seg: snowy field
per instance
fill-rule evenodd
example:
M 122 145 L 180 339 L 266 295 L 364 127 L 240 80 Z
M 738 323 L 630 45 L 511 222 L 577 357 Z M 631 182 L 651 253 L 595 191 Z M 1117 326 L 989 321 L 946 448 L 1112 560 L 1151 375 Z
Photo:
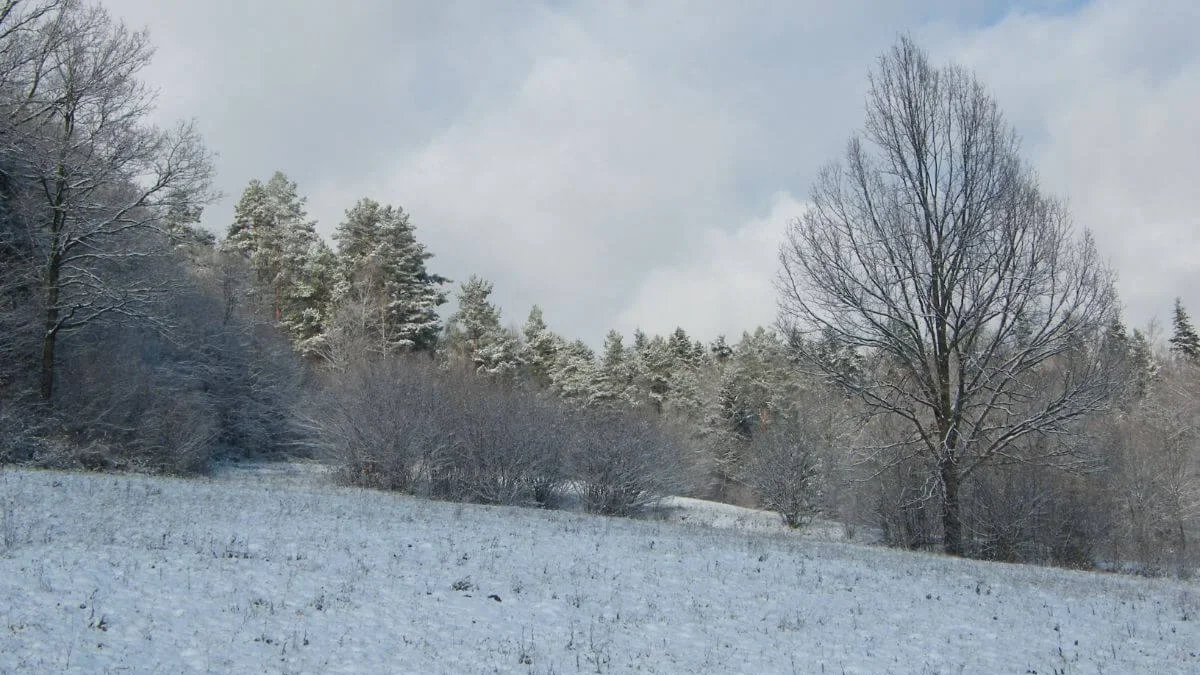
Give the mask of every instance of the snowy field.
M 206 481 L 14 471 L 0 471 L 0 672 L 5 673 L 932 673 L 1200 673 L 1200 589 L 1195 584 L 982 563 L 828 541 L 829 531 L 813 538 L 781 532 L 768 516 L 676 499 L 665 522 L 605 519 L 573 514 L 456 505 L 328 486 L 319 469 L 231 470 Z

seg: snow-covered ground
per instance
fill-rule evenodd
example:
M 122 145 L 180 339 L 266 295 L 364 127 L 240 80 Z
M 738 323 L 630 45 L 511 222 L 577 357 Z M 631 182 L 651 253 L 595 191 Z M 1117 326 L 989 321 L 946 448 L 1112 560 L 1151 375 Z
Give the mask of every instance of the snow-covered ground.
M 528 510 L 462 506 L 329 486 L 318 467 L 226 469 L 216 479 L 200 481 L 19 471 L 0 471 L 0 672 L 7 673 L 873 673 L 1200 673 L 1200 587 L 1188 583 L 972 562 L 796 536 L 768 523 L 769 516 L 673 499 L 667 520 L 647 522 Z

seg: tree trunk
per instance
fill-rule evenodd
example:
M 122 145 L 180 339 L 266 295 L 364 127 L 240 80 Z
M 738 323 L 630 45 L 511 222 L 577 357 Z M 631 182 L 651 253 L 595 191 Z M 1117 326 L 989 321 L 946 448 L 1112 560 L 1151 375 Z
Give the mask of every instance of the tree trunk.
M 40 391 L 42 401 L 49 401 L 53 394 L 55 375 L 55 354 L 59 315 L 59 293 L 60 259 L 58 253 L 53 253 L 48 263 L 46 281 L 46 301 L 42 347 Z
M 943 495 L 942 511 L 943 533 L 943 548 L 944 552 L 951 555 L 960 556 L 964 554 L 959 490 L 960 486 L 960 479 L 957 465 L 952 458 L 942 459 L 939 467 L 940 471 Z

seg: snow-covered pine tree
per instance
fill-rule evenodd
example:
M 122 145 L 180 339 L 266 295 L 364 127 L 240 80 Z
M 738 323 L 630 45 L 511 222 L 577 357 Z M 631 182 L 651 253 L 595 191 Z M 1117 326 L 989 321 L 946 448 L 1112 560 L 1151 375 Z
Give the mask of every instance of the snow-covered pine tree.
M 334 276 L 332 253 L 316 233 L 314 222 L 307 219 L 303 199 L 298 193 L 296 184 L 281 172 L 276 172 L 266 184 L 252 179 L 235 208 L 235 218 L 222 245 L 227 250 L 239 251 L 248 257 L 256 278 L 259 298 L 276 322 L 287 331 L 298 351 L 309 353 L 319 348 L 328 310 Z
M 677 327 L 668 339 L 668 345 L 672 358 L 680 362 L 691 362 L 693 356 L 692 347 L 692 342 L 690 338 L 682 327 Z
M 335 293 L 335 301 L 339 302 L 352 296 L 364 300 L 377 310 L 377 317 L 371 324 L 369 341 L 387 352 L 434 348 L 441 330 L 437 307 L 445 303 L 447 294 L 441 288 L 448 280 L 427 270 L 426 263 L 432 256 L 417 239 L 408 215 L 401 207 L 383 206 L 371 199 L 360 199 L 346 214 L 334 235 L 338 245 L 338 262 L 340 278 Z
M 829 330 L 823 330 L 814 342 L 811 352 L 821 365 L 822 370 L 827 373 L 826 384 L 839 385 L 845 395 L 849 395 L 860 386 L 865 369 L 864 360 L 857 350 L 844 344 Z M 795 339 L 803 340 L 805 338 L 797 336 Z
M 592 350 L 580 340 L 561 344 L 557 350 L 549 375 L 553 390 L 562 398 L 580 405 L 590 404 L 595 392 L 594 385 L 597 379 L 595 357 Z
M 668 340 L 668 350 L 670 354 L 670 367 L 668 373 L 668 393 L 664 409 L 667 413 L 683 419 L 695 421 L 702 417 L 704 406 L 701 393 L 700 370 L 706 360 L 707 355 L 701 343 L 693 342 L 682 327 L 677 327 Z
M 622 334 L 611 329 L 606 335 L 594 386 L 593 400 L 597 403 L 609 405 L 631 404 L 633 400 L 634 372 L 633 353 L 625 348 Z
M 297 193 L 297 186 L 278 170 L 266 184 L 255 178 L 246 187 L 234 210 L 234 221 L 228 229 L 223 245 L 225 249 L 241 251 L 248 256 L 258 281 L 263 287 L 274 290 L 275 281 L 285 263 L 283 250 L 285 230 L 310 226 L 303 205 L 305 200 Z
M 664 412 L 671 389 L 671 374 L 673 363 L 672 353 L 667 340 L 657 335 L 649 339 L 644 333 L 638 330 L 635 335 L 634 384 L 634 399 L 636 403 L 645 405 L 658 413 Z
M 299 262 L 297 266 L 288 265 L 284 267 L 283 283 L 285 290 L 280 323 L 292 339 L 298 351 L 307 355 L 316 355 L 322 352 L 325 346 L 328 321 L 332 305 L 332 294 L 336 279 L 336 256 L 330 247 L 314 232 L 309 233 L 299 229 L 290 231 L 285 247 L 285 253 L 290 259 Z
M 461 285 L 458 294 L 458 310 L 447 323 L 446 336 L 446 352 L 449 357 L 459 359 L 469 364 L 475 372 L 492 375 L 506 375 L 514 373 L 521 364 L 518 341 L 515 336 L 500 324 L 500 310 L 493 305 L 489 299 L 493 289 L 492 283 L 473 275 Z
M 729 358 L 733 355 L 733 350 L 728 344 L 725 335 L 720 335 L 710 344 L 710 351 L 715 361 L 718 365 L 722 365 L 726 363 Z
M 193 259 L 199 254 L 210 252 L 217 242 L 213 233 L 199 226 L 203 210 L 202 206 L 194 203 L 185 191 L 177 189 L 171 191 L 164 201 L 168 204 L 162 225 L 174 248 L 187 257 Z
M 1134 382 L 1135 393 L 1138 398 L 1144 397 L 1148 393 L 1153 382 L 1159 374 L 1159 363 L 1155 356 L 1149 339 L 1145 333 L 1139 329 L 1134 329 L 1130 339 L 1129 356 Z
M 522 330 L 524 341 L 521 354 L 529 378 L 539 387 L 548 387 L 551 383 L 550 373 L 554 365 L 557 354 L 564 341 L 562 338 L 549 329 L 544 319 L 543 310 L 537 305 L 533 305 Z
M 627 357 L 632 377 L 627 398 L 637 405 L 644 405 L 657 412 L 693 420 L 702 414 L 705 397 L 702 393 L 701 370 L 708 362 L 708 356 L 702 344 L 693 342 L 682 328 L 678 328 L 667 338 L 657 335 L 650 339 L 640 329 L 635 331 L 633 348 Z
M 1171 351 L 1189 359 L 1196 359 L 1200 354 L 1200 335 L 1197 334 L 1183 305 L 1181 299 L 1177 297 L 1175 301 L 1173 315 L 1173 334 L 1169 341 Z
M 765 428 L 785 405 L 788 382 L 786 349 L 778 335 L 759 326 L 753 333 L 744 332 L 740 341 L 735 347 L 722 376 L 719 399 L 720 410 L 718 418 L 724 421 L 725 430 L 747 440 Z
M 645 332 L 639 328 L 634 331 L 633 351 L 634 349 L 635 356 L 646 350 L 649 344 L 649 339 Z
M 1113 360 L 1117 363 L 1127 363 L 1129 355 L 1130 342 L 1126 327 L 1119 315 L 1115 314 L 1103 336 L 1103 353 L 1105 357 Z

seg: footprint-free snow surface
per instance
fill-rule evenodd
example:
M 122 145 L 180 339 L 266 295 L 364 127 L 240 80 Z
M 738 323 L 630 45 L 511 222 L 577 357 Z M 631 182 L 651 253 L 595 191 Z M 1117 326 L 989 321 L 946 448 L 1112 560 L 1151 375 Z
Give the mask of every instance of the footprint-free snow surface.
M 872 673 L 1200 673 L 1200 589 L 1188 583 L 974 562 L 840 543 L 770 531 L 716 528 L 697 522 L 648 522 L 519 509 L 472 507 L 327 486 L 318 474 L 282 481 L 248 472 L 237 480 L 191 481 L 8 470 L 0 475 L 0 673 Z

